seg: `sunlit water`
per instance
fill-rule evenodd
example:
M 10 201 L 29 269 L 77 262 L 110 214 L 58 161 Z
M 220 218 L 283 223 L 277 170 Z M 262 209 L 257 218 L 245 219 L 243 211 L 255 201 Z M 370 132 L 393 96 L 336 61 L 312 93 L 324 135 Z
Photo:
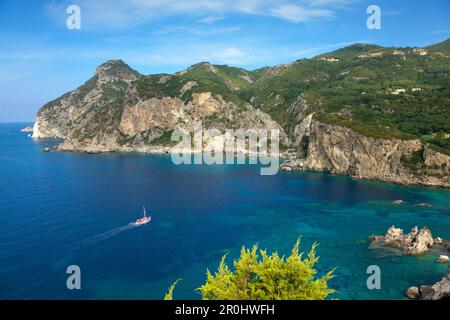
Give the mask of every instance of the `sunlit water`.
M 238 255 L 241 246 L 259 243 L 260 247 L 288 254 L 298 236 L 303 236 L 302 249 L 306 251 L 314 241 L 320 242 L 318 253 L 321 257 L 318 268 L 321 273 L 337 266 L 336 277 L 329 284 L 339 292 L 331 297 L 342 299 L 402 299 L 408 286 L 438 281 L 447 271 L 448 265 L 437 264 L 434 253 L 412 258 L 390 250 L 370 250 L 368 237 L 373 234 L 382 234 L 393 224 L 408 230 L 415 225 L 428 225 L 436 236 L 450 239 L 450 194 L 449 190 L 406 187 L 370 182 L 356 182 L 346 178 L 316 173 L 280 173 L 275 176 L 259 176 L 259 167 L 247 165 L 206 166 L 177 166 L 172 164 L 170 157 L 135 154 L 110 154 L 94 155 L 67 153 L 43 153 L 42 148 L 53 141 L 35 142 L 19 131 L 25 124 L 0 124 L 0 299 L 161 299 L 171 284 L 178 278 L 183 278 L 175 290 L 175 299 L 199 299 L 199 294 L 195 290 L 204 282 L 206 269 L 215 270 L 223 254 L 229 253 L 229 262 Z M 67 290 L 66 285 L 66 268 L 73 264 L 81 266 L 82 290 Z M 382 267 L 381 290 L 368 290 L 366 269 L 370 264 Z M 146 205 L 153 219 L 149 224 L 137 227 L 129 224 L 141 216 L 141 205 Z M 391 204 L 396 198 L 407 201 L 406 205 L 398 206 Z M 424 202 L 432 204 L 430 208 L 413 206 Z

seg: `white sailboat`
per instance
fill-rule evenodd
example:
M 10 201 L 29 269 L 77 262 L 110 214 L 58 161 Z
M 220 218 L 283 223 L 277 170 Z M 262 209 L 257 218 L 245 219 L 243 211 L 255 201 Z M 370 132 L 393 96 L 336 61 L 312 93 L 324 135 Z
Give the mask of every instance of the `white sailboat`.
M 151 216 L 147 217 L 146 213 L 146 209 L 144 205 L 143 210 L 143 217 L 141 218 L 136 220 L 136 225 L 142 225 L 146 224 L 151 221 Z

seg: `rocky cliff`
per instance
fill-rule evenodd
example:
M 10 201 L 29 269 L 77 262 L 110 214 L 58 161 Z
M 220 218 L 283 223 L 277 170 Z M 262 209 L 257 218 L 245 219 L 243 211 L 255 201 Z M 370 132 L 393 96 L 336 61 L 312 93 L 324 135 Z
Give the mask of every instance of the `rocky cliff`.
M 148 152 L 167 152 L 171 146 L 170 135 L 176 129 L 191 132 L 198 121 L 202 121 L 204 129 L 216 128 L 223 132 L 227 129 L 277 129 L 281 132 L 280 139 L 285 144 L 289 144 L 289 139 L 279 124 L 272 120 L 270 116 L 248 104 L 240 104 L 225 100 L 221 95 L 210 92 L 193 92 L 192 90 L 197 84 L 191 81 L 180 81 L 176 83 L 177 87 L 171 94 L 154 95 L 151 91 L 149 96 L 147 91 L 156 90 L 153 84 L 164 87 L 172 77 L 168 75 L 152 76 L 150 84 L 146 83 L 148 79 L 128 67 L 124 62 L 118 60 L 108 62 L 98 67 L 94 76 L 81 87 L 47 104 L 39 111 L 34 127 L 33 138 L 58 138 L 64 140 L 56 149 L 60 151 L 77 151 L 94 153 L 101 152 L 131 151 Z M 190 93 L 189 100 L 183 96 Z
M 364 179 L 407 184 L 450 187 L 450 157 L 440 153 L 425 145 L 419 140 L 379 139 L 364 136 L 348 128 L 322 123 L 313 119 L 312 115 L 301 122 L 295 130 L 299 135 L 293 137 L 293 141 L 298 141 L 297 153 L 289 158 L 282 166 L 285 170 L 306 170 L 328 172 L 333 174 L 349 176 L 358 179 Z
M 177 129 L 191 132 L 196 121 L 202 121 L 204 129 L 278 129 L 286 160 L 283 165 L 284 170 L 305 170 L 322 171 L 355 178 L 407 184 L 450 187 L 450 128 L 449 65 L 450 55 L 439 46 L 422 49 L 426 54 L 417 55 L 417 50 L 405 48 L 384 48 L 376 46 L 355 45 L 313 59 L 297 61 L 291 64 L 251 71 L 237 68 L 200 63 L 173 75 L 165 74 L 144 76 L 119 60 L 109 61 L 98 67 L 93 77 L 80 87 L 45 105 L 38 111 L 33 134 L 34 138 L 58 138 L 63 140 L 56 150 L 91 152 L 137 151 L 142 152 L 167 152 L 173 144 L 170 140 L 171 133 Z M 402 94 L 393 94 L 398 84 L 407 82 L 414 84 Z M 396 72 L 389 75 L 390 65 L 395 64 Z

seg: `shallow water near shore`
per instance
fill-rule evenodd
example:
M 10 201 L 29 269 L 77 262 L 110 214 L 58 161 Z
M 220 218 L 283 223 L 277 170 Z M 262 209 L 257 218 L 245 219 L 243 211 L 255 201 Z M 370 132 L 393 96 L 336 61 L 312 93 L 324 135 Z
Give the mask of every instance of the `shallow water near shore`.
M 336 276 L 328 284 L 338 292 L 330 298 L 345 299 L 402 299 L 408 286 L 435 283 L 448 271 L 448 265 L 435 263 L 436 255 L 432 253 L 417 257 L 409 257 L 388 249 L 369 249 L 369 235 L 384 234 L 392 224 L 408 231 L 414 226 L 429 226 L 435 236 L 450 239 L 450 190 L 401 186 L 371 182 L 364 182 L 317 173 L 280 173 L 274 176 L 260 176 L 260 167 L 249 165 L 173 165 L 169 156 L 134 154 L 106 154 L 46 153 L 41 150 L 53 141 L 33 141 L 20 131 L 26 124 L 0 124 L 0 299 L 162 299 L 167 289 L 175 280 L 182 278 L 174 293 L 174 299 L 199 299 L 200 295 L 195 290 L 205 281 L 206 269 L 215 270 L 223 254 L 229 253 L 228 261 L 237 258 L 242 245 L 250 246 L 254 244 L 288 255 L 298 237 L 302 236 L 301 250 L 308 251 L 313 242 L 318 241 L 319 269 L 321 273 L 336 267 Z M 66 267 L 73 264 L 80 266 L 82 275 L 82 290 L 67 290 L 66 285 Z M 381 269 L 381 290 L 368 290 L 366 268 L 377 264 Z M 149 224 L 137 227 L 126 227 L 140 216 L 142 205 L 146 205 L 153 219 Z M 406 205 L 393 205 L 392 200 L 405 199 Z M 433 207 L 416 207 L 420 203 L 429 203 Z

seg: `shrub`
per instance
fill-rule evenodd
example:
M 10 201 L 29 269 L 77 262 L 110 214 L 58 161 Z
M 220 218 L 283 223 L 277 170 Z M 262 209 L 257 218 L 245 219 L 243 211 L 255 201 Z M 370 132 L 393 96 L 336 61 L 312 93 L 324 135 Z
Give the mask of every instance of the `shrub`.
M 206 283 L 198 289 L 202 296 L 202 300 L 323 300 L 336 291 L 328 287 L 328 282 L 333 276 L 334 270 L 330 271 L 321 277 L 317 277 L 317 271 L 314 267 L 320 258 L 316 256 L 316 242 L 303 260 L 303 252 L 299 253 L 300 240 L 297 240 L 290 256 L 286 258 L 284 256 L 280 257 L 276 251 L 269 256 L 266 250 L 259 250 L 256 244 L 251 250 L 243 247 L 239 259 L 234 264 L 234 271 L 230 270 L 225 261 L 226 255 L 222 259 L 217 272 L 212 275 L 208 270 Z M 172 300 L 173 291 L 178 280 L 170 288 L 164 300 Z

